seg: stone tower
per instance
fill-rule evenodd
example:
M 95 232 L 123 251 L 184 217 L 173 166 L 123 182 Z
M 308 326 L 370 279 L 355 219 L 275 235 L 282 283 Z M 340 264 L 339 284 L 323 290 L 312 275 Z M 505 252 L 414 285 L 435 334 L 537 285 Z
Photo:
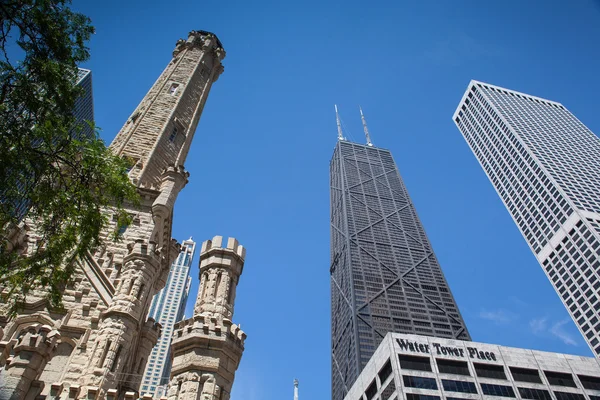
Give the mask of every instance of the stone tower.
M 244 348 L 245 333 L 232 321 L 237 283 L 242 272 L 245 258 L 245 249 L 233 238 L 229 238 L 225 247 L 221 236 L 216 236 L 211 240 L 205 241 L 202 245 L 200 257 L 200 285 L 193 317 L 176 324 L 172 342 L 173 363 L 171 373 L 171 378 L 167 395 L 168 400 L 229 400 L 235 373 L 238 367 Z
M 65 313 L 49 309 L 42 293 L 30 295 L 21 314 L 13 318 L 2 317 L 5 312 L 0 303 L 0 400 L 35 399 L 119 399 L 137 396 L 141 377 L 149 355 L 160 333 L 160 326 L 151 319 L 146 319 L 151 299 L 165 284 L 170 266 L 178 252 L 179 245 L 171 237 L 173 207 L 179 191 L 185 186 L 189 175 L 183 166 L 197 125 L 212 84 L 224 70 L 220 62 L 226 55 L 216 35 L 203 31 L 192 31 L 186 40 L 179 40 L 168 65 L 113 141 L 111 149 L 132 163 L 129 175 L 141 194 L 141 205 L 128 209 L 134 220 L 123 234 L 124 239 L 117 243 L 107 240 L 106 246 L 77 261 L 74 281 L 64 291 Z M 29 220 L 30 232 L 23 232 L 22 238 L 35 237 L 35 223 Z M 111 210 L 106 210 L 113 223 L 104 234 L 108 236 L 116 227 Z

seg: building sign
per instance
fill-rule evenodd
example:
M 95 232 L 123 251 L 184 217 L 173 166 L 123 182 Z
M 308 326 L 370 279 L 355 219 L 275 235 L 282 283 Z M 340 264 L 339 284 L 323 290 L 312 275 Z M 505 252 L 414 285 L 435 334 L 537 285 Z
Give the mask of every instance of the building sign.
M 465 348 L 449 346 L 445 346 L 438 343 L 425 344 L 401 339 L 396 339 L 396 341 L 402 350 L 414 352 L 418 353 L 431 354 L 432 350 L 437 355 L 449 355 L 463 358 L 468 357 L 474 359 L 497 361 L 495 353 L 487 351 L 482 351 L 474 347 L 467 347 L 465 352 Z

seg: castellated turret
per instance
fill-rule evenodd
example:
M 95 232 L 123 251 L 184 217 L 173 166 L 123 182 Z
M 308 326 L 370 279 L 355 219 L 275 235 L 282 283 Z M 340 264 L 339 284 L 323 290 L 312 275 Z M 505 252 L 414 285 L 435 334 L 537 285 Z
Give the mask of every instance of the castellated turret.
M 246 334 L 236 325 L 232 323 L 236 288 L 244 266 L 245 250 L 235 238 L 228 238 L 225 245 L 221 236 L 216 236 L 211 240 L 205 241 L 202 245 L 200 257 L 200 285 L 193 317 L 176 324 L 172 342 L 173 363 L 167 396 L 168 400 L 229 400 L 234 377 L 243 353 Z
M 9 294 L 0 288 L 0 400 L 42 399 L 138 399 L 140 379 L 152 349 L 160 334 L 161 326 L 147 317 L 152 297 L 165 285 L 171 264 L 179 252 L 179 245 L 171 236 L 174 207 L 178 195 L 188 181 L 189 174 L 183 166 L 212 85 L 223 71 L 222 61 L 226 55 L 221 43 L 214 34 L 204 31 L 191 31 L 186 38 L 178 41 L 165 69 L 117 134 L 109 148 L 130 163 L 129 177 L 142 197 L 139 205 L 126 205 L 126 211 L 134 218 L 118 243 L 108 239 L 117 227 L 113 209 L 104 210 L 111 224 L 102 234 L 106 241 L 105 245 L 75 261 L 73 280 L 66 285 L 63 296 L 64 310 L 49 309 L 44 291 L 34 291 L 28 296 L 20 314 L 11 317 L 1 299 Z M 9 240 L 18 249 L 33 248 L 36 240 L 36 221 L 27 220 L 22 231 Z M 213 303 L 212 310 L 221 314 L 219 329 L 232 329 L 241 335 L 226 319 L 232 317 L 234 292 L 226 301 Z M 236 254 L 234 266 L 240 266 L 240 271 L 223 267 L 223 271 L 237 283 L 244 256 Z M 231 282 L 222 275 L 221 279 L 228 288 Z

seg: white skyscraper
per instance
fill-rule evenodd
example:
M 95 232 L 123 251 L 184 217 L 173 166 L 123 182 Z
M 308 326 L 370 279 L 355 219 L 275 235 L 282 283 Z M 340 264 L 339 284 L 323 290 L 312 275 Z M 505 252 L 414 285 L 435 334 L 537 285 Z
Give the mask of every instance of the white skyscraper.
M 471 81 L 453 117 L 456 124 L 474 153 L 584 337 L 596 356 L 600 357 L 600 300 L 600 139 L 567 110 L 562 104 L 480 82 Z
M 157 398 L 164 394 L 164 389 L 168 383 L 171 369 L 170 352 L 170 347 L 174 323 L 183 319 L 191 282 L 189 272 L 195 251 L 196 244 L 191 238 L 183 241 L 181 251 L 171 268 L 166 286 L 153 298 L 148 317 L 152 318 L 162 325 L 162 333 L 155 347 L 153 348 L 145 370 L 141 387 L 141 394 L 150 394 Z

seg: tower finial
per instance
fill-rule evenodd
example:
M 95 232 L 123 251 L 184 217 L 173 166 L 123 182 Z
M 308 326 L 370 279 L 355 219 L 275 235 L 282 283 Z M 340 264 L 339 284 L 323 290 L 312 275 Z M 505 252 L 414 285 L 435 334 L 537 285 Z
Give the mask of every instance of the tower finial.
M 373 146 L 372 141 L 371 143 L 370 135 L 368 130 L 366 121 L 362 111 L 362 109 L 359 104 L 359 108 L 364 131 L 366 137 L 367 145 L 369 146 Z
M 338 133 L 338 140 L 344 140 L 343 134 L 342 131 L 341 124 L 338 111 L 337 105 L 334 105 L 336 114 L 336 118 Z

